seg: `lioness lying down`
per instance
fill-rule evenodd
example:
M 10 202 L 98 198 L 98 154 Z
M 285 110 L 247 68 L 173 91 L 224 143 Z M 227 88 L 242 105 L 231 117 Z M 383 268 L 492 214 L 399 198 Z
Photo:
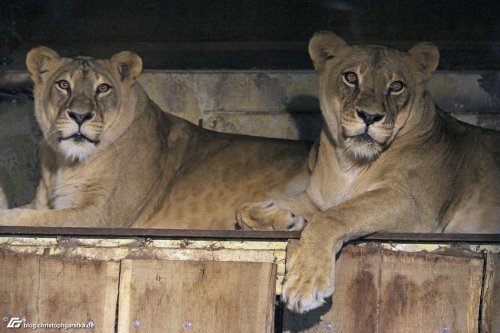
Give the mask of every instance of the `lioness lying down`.
M 39 47 L 30 51 L 27 57 L 27 66 L 34 82 L 35 115 L 46 142 L 41 151 L 41 178 L 35 199 L 30 206 L 11 210 L 0 210 L 0 225 L 37 226 L 140 227 L 206 229 L 235 229 L 235 207 L 251 200 L 262 200 L 271 195 L 292 191 L 303 191 L 308 180 L 307 157 L 311 145 L 304 143 L 221 134 L 199 128 L 184 120 L 164 113 L 152 102 L 136 80 L 142 69 L 142 60 L 136 55 L 127 51 L 117 54 L 107 60 L 95 59 L 86 57 L 62 58 L 54 51 L 45 47 Z M 299 229 L 303 226 L 288 219 L 284 229 Z
M 378 45 L 364 45 L 350 46 L 332 32 L 318 33 L 310 41 L 309 52 L 319 76 L 319 97 L 325 125 L 321 135 L 318 156 L 307 189 L 301 194 L 284 198 L 275 197 L 273 201 L 243 205 L 237 214 L 239 224 L 246 229 L 273 229 L 277 216 L 291 216 L 290 212 L 303 215 L 309 222 L 302 233 L 299 246 L 287 263 L 287 273 L 283 289 L 283 297 L 289 309 L 298 312 L 305 312 L 321 305 L 334 292 L 335 256 L 345 241 L 380 231 L 405 232 L 447 232 L 500 233 L 500 138 L 498 133 L 479 129 L 459 122 L 438 111 L 424 85 L 438 65 L 439 52 L 433 44 L 419 43 L 406 53 Z M 281 219 L 279 224 L 287 224 Z

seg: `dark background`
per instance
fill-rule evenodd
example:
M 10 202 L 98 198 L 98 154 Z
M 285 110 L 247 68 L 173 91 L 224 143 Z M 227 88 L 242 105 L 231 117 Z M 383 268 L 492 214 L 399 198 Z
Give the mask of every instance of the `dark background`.
M 134 0 L 124 1 L 72 0 L 0 0 L 0 60 L 6 69 L 23 69 L 25 52 L 31 47 L 42 44 L 53 47 L 63 54 L 85 54 L 107 57 L 126 48 L 136 52 L 143 57 L 146 68 L 167 69 L 310 69 L 311 65 L 307 53 L 307 42 L 313 33 L 320 30 L 332 30 L 350 42 L 376 42 L 409 49 L 415 42 L 426 40 L 438 44 L 442 54 L 440 69 L 499 69 L 499 41 L 500 1 L 432 1 L 424 0 L 406 1 L 402 0 L 372 1 L 364 0 L 294 1 L 232 0 L 210 1 L 183 0 L 157 1 Z

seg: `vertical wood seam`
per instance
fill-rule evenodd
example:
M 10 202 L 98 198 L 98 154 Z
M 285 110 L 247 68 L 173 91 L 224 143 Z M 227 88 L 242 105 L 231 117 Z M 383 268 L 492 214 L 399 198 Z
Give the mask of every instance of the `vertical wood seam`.
M 478 324 L 478 333 L 489 333 L 491 328 L 491 317 L 489 313 L 491 304 L 490 305 L 491 299 L 489 298 L 489 294 L 491 283 L 491 278 L 494 273 L 493 269 L 490 268 L 491 262 L 488 257 L 488 255 L 484 254 L 483 273 L 482 280 L 480 301 L 479 305 Z M 483 325 L 485 329 L 483 332 Z M 490 276 L 489 271 L 491 274 Z
M 37 315 L 37 322 L 41 322 L 40 319 L 40 312 L 39 308 L 40 300 L 41 279 L 41 256 L 37 256 L 38 268 L 38 274 L 37 293 L 37 301 L 36 305 Z
M 118 296 L 118 306 L 120 310 L 118 312 L 118 333 L 124 333 L 130 331 L 129 323 L 130 311 L 130 290 L 128 290 L 131 284 L 133 260 L 129 260 L 125 259 L 120 262 L 120 278 Z
M 266 321 L 268 326 L 267 331 L 270 333 L 274 333 L 275 310 L 276 287 L 277 273 L 277 265 L 271 262 L 270 276 L 268 280 L 271 284 L 269 289 L 268 290 L 269 294 L 268 297 L 271 298 L 271 303 L 268 307 L 268 317 Z
M 379 318 L 380 312 L 381 294 L 382 280 L 382 276 L 384 257 L 384 252 L 381 247 L 378 247 L 378 250 L 377 250 L 379 258 L 377 282 L 377 290 L 376 304 L 375 325 L 375 333 L 379 333 Z
M 117 333 L 118 333 L 119 319 L 119 314 L 120 306 L 119 308 L 120 296 L 121 277 L 122 269 L 122 261 L 120 260 L 118 264 L 119 264 L 118 274 L 117 293 L 116 304 L 115 313 L 115 317 L 114 332 Z

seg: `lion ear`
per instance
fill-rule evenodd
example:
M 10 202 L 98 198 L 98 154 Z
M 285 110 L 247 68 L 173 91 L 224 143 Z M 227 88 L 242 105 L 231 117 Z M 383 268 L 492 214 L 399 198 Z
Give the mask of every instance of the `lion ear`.
M 438 49 L 434 44 L 427 42 L 422 42 L 417 44 L 408 51 L 409 55 L 416 67 L 416 70 L 423 75 L 423 80 L 428 80 L 436 69 L 438 65 L 439 61 L 439 53 Z
M 122 81 L 132 81 L 140 75 L 142 71 L 142 59 L 136 54 L 129 51 L 123 51 L 112 56 L 110 60 L 111 64 L 116 68 L 119 74 Z
M 31 49 L 28 53 L 26 60 L 26 65 L 28 69 L 32 76 L 33 81 L 36 83 L 41 83 L 43 74 L 49 72 L 57 62 L 61 59 L 57 52 L 49 48 L 42 46 Z
M 345 41 L 335 34 L 335 33 L 327 31 L 323 31 L 315 34 L 311 39 L 309 43 L 309 54 L 312 60 L 313 60 L 314 66 L 317 71 L 321 71 L 324 67 L 327 61 L 332 58 L 336 56 L 340 48 L 346 45 Z

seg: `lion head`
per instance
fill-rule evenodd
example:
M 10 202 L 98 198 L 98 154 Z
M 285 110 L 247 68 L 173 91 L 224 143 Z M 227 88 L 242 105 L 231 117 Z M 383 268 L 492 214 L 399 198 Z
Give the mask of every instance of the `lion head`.
M 323 115 L 328 132 L 338 146 L 344 149 L 346 155 L 358 163 L 365 163 L 373 161 L 391 144 L 410 117 L 413 106 L 422 96 L 425 90 L 424 85 L 438 65 L 439 55 L 437 48 L 432 43 L 419 43 L 407 52 L 403 52 L 379 45 L 347 45 L 340 37 L 330 32 L 321 32 L 312 37 L 309 46 L 309 52 L 319 76 L 320 100 Z
M 38 47 L 31 50 L 27 56 L 26 63 L 35 85 L 35 111 L 36 117 L 46 140 L 52 148 L 70 160 L 82 162 L 88 159 L 97 151 L 107 146 L 123 133 L 134 119 L 133 108 L 128 107 L 134 102 L 129 100 L 135 95 L 129 93 L 136 77 L 142 72 L 142 62 L 140 57 L 127 51 L 116 54 L 108 60 L 95 59 L 88 57 L 78 57 L 68 58 L 60 57 L 54 50 L 44 47 Z

